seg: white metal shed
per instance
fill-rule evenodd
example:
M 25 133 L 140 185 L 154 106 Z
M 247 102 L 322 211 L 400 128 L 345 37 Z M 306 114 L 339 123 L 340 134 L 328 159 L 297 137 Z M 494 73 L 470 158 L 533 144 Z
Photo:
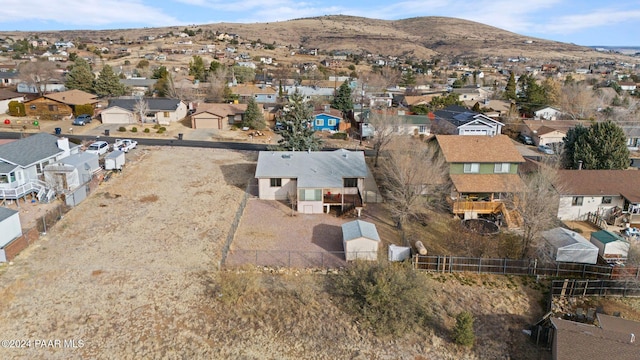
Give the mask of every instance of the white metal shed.
M 549 254 L 555 261 L 562 262 L 569 262 L 591 264 L 596 264 L 598 257 L 598 247 L 591 243 L 581 235 L 573 231 L 559 227 L 546 231 L 542 232 L 542 236 L 546 243 L 546 248 Z
M 600 230 L 600 231 L 592 233 L 590 239 L 591 243 L 598 247 L 599 251 L 599 256 L 609 263 L 623 262 L 627 260 L 628 252 L 630 247 L 630 243 L 626 241 L 623 237 L 607 230 Z
M 360 220 L 355 220 L 342 225 L 343 237 L 343 243 L 345 254 L 346 261 L 359 259 L 364 260 L 377 260 L 377 253 L 380 242 L 380 237 L 374 224 Z

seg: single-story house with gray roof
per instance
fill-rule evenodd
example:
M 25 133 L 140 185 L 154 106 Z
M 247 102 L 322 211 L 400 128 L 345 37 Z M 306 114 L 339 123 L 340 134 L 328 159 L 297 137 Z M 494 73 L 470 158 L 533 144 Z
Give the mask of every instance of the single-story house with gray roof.
M 255 176 L 258 180 L 260 199 L 270 200 L 291 201 L 296 204 L 298 212 L 310 214 L 322 213 L 325 209 L 328 213 L 331 206 L 340 206 L 343 210 L 347 207 L 361 208 L 363 204 L 362 194 L 364 190 L 364 180 L 367 175 L 368 171 L 363 152 L 351 151 L 341 149 L 330 152 L 322 152 L 260 151 Z
M 61 138 L 45 133 L 38 133 L 17 141 L 0 145 L 0 199 L 18 199 L 30 193 L 37 193 L 39 199 L 43 200 L 45 195 L 49 197 L 49 189 L 43 180 L 45 166 L 49 164 L 79 152 L 80 145 L 71 144 L 67 138 Z
M 186 117 L 188 109 L 186 104 L 182 100 L 165 98 L 144 98 L 148 108 L 146 115 L 141 121 L 145 123 L 156 123 L 162 125 L 169 125 L 170 123 L 179 121 Z M 136 109 L 140 99 L 136 98 L 122 98 L 109 100 L 108 106 L 99 114 L 103 124 L 134 124 L 140 122 Z
M 377 253 L 380 242 L 380 238 L 376 228 L 375 224 L 360 220 L 356 220 L 342 224 L 343 242 L 345 256 L 346 261 L 354 260 L 377 260 Z

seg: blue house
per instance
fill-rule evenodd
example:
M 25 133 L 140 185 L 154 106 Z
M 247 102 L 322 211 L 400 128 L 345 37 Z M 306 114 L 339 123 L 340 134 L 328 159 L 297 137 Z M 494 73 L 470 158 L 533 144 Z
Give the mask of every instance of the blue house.
M 314 112 L 314 121 L 313 126 L 314 130 L 319 131 L 341 131 L 341 126 L 342 116 L 341 112 L 335 109 L 325 109 L 324 111 L 318 112 Z

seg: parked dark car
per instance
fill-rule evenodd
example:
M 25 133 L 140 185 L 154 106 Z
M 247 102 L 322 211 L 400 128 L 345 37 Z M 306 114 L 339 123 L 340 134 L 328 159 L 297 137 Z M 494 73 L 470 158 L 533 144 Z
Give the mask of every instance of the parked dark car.
M 521 133 L 518 136 L 518 140 L 527 145 L 533 145 L 534 143 L 532 138 L 528 135 Z
M 278 132 L 279 131 L 285 130 L 285 128 L 284 124 L 280 123 L 281 122 L 276 122 L 276 123 L 274 127 L 274 131 Z

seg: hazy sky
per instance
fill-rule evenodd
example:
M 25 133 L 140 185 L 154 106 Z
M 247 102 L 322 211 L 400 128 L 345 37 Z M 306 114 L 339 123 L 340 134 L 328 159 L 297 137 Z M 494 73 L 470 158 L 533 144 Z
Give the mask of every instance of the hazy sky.
M 3 0 L 0 9 L 0 30 L 54 30 L 77 29 L 111 29 L 233 22 L 245 23 L 282 21 L 297 18 L 341 14 L 391 20 L 423 16 L 442 16 L 462 18 L 490 25 L 524 35 L 584 45 L 640 46 L 640 0 L 634 0 L 478 0 L 474 1 L 452 0 L 363 1 L 313 0 L 301 1 L 283 0 L 42 0 Z

